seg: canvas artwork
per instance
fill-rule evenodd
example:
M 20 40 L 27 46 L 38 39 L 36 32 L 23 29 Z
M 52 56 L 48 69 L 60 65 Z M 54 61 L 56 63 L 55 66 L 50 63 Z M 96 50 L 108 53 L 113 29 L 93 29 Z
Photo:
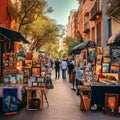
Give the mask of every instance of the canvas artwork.
M 25 60 L 25 67 L 27 68 L 31 68 L 32 66 L 32 60 Z
M 9 76 L 4 76 L 4 84 L 9 84 L 10 83 Z
M 41 75 L 41 68 L 39 67 L 32 67 L 32 76 L 40 77 Z
M 101 65 L 96 65 L 96 74 L 99 75 L 101 73 L 102 67 Z
M 3 88 L 3 113 L 12 112 L 17 112 L 17 107 L 18 109 L 17 102 L 17 88 Z
M 114 73 L 119 73 L 119 66 L 115 65 L 111 65 L 110 68 L 111 72 Z
M 97 55 L 97 62 L 96 60 L 97 64 L 101 65 L 102 61 L 102 55 Z
M 109 63 L 102 63 L 102 72 L 105 73 L 109 73 L 110 72 L 110 68 Z
M 92 63 L 92 61 L 95 57 L 95 48 L 89 48 L 89 59 Z
M 105 113 L 113 115 L 116 115 L 118 112 L 118 104 L 119 94 L 113 94 L 105 93 Z
M 105 58 L 104 56 L 103 62 L 111 63 L 109 62 L 111 62 L 111 58 Z
M 13 76 L 9 75 L 10 84 L 16 84 L 17 83 L 16 76 Z
M 17 83 L 23 83 L 23 74 L 17 74 Z
M 26 57 L 26 60 L 32 60 L 32 52 L 27 52 L 25 59 Z
M 97 47 L 97 55 L 102 55 L 102 47 Z
M 3 70 L 3 74 L 6 75 L 11 75 L 15 76 L 17 73 L 17 69 L 15 68 L 6 68 Z
M 24 68 L 23 72 L 24 70 L 24 77 L 28 77 L 31 76 L 31 69 L 29 68 Z

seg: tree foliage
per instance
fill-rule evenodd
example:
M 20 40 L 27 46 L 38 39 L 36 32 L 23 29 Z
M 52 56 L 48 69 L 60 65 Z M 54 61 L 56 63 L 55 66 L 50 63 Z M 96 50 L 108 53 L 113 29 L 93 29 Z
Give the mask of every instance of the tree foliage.
M 63 42 L 65 42 L 66 43 L 68 47 L 68 52 L 67 50 L 68 55 L 72 54 L 73 52 L 73 48 L 77 45 L 79 44 L 84 40 L 80 39 L 80 41 L 77 41 L 71 37 L 67 36 L 65 37 Z
M 44 17 L 39 17 L 38 19 L 25 28 L 25 29 L 29 29 L 29 33 L 28 31 L 27 35 L 31 40 L 30 52 L 31 50 L 32 52 L 35 48 L 37 50 L 41 48 L 41 46 L 45 45 L 47 42 L 47 44 L 49 43 L 53 43 L 53 45 L 56 41 L 58 44 L 58 39 L 57 39 L 59 36 L 59 30 L 56 24 L 48 18 L 46 17 L 42 18 Z
M 43 16 L 43 14 L 47 4 L 45 0 L 20 0 L 18 7 L 18 11 L 17 16 L 19 25 L 18 26 L 18 31 L 20 31 L 22 26 L 23 26 L 30 23 L 34 22 L 37 18 L 37 17 L 42 16 Z

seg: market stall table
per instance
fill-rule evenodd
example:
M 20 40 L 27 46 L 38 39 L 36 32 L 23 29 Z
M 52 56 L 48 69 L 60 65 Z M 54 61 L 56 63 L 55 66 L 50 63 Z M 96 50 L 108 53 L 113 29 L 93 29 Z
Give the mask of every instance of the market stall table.
M 95 105 L 97 105 L 97 108 L 101 108 L 104 107 L 105 99 L 105 93 L 118 94 L 119 94 L 119 107 L 120 105 L 120 85 L 91 85 L 91 94 L 92 92 L 91 97 L 91 107 Z
M 40 110 L 43 109 L 43 95 L 45 88 L 46 87 L 26 87 L 27 93 L 27 110 L 30 110 L 30 106 L 29 106 L 31 98 L 31 93 L 34 89 L 36 92 L 36 90 L 40 91 L 40 96 L 39 94 L 40 98 L 40 107 L 39 108 Z

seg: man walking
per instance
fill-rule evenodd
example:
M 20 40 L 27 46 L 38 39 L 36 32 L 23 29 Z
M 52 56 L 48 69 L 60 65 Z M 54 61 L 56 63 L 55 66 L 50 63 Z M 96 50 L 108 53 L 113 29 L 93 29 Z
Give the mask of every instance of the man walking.
M 67 62 L 64 58 L 61 64 L 62 72 L 62 79 L 66 79 L 66 72 L 67 66 Z
M 55 75 L 56 79 L 59 79 L 60 77 L 60 64 L 61 64 L 59 60 L 57 58 L 55 61 Z

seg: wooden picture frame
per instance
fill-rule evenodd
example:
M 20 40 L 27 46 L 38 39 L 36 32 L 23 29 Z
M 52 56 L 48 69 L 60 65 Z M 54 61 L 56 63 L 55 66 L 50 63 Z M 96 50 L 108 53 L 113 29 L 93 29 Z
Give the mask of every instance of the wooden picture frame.
M 100 65 L 96 65 L 96 74 L 99 75 L 100 74 L 102 70 L 102 66 Z
M 25 60 L 25 68 L 31 68 L 32 66 L 32 60 Z
M 103 63 L 104 62 L 110 63 L 111 62 L 111 58 L 108 58 L 104 57 L 103 59 Z
M 32 60 L 32 52 L 27 52 L 25 57 L 27 61 L 28 60 Z
M 119 66 L 115 65 L 111 65 L 110 67 L 110 71 L 113 73 L 119 73 Z
M 10 83 L 9 76 L 4 76 L 4 80 L 3 81 L 5 85 Z
M 118 106 L 119 94 L 117 94 L 105 93 L 105 113 L 108 114 L 113 115 L 117 115 L 118 113 Z
M 28 77 L 31 76 L 31 69 L 29 68 L 25 68 L 23 69 L 24 77 Z
M 110 64 L 108 63 L 102 63 L 102 72 L 105 73 L 109 73 L 110 71 Z
M 18 84 L 23 83 L 23 74 L 17 74 L 17 82 Z
M 32 67 L 32 68 L 31 72 L 32 76 L 39 77 L 41 76 L 41 68 L 39 67 Z
M 96 63 L 99 65 L 101 65 L 102 61 L 102 55 L 97 55 L 97 58 Z

